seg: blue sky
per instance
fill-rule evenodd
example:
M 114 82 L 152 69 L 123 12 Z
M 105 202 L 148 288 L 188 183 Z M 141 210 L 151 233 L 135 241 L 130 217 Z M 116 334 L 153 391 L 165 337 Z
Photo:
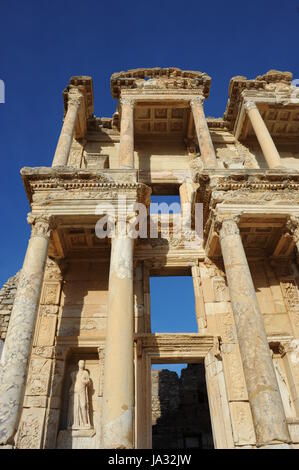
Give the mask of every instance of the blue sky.
M 86 0 L 82 2 L 75 0 L 18 0 L 1 0 L 0 7 L 1 28 L 0 75 L 6 86 L 6 104 L 0 104 L 0 115 L 1 195 L 2 205 L 0 285 L 21 267 L 29 235 L 29 228 L 26 222 L 26 215 L 29 209 L 19 171 L 24 166 L 47 166 L 51 164 L 62 122 L 62 91 L 72 75 L 91 75 L 94 80 L 95 114 L 99 116 L 111 116 L 117 103 L 110 96 L 109 79 L 113 72 L 137 67 L 170 66 L 203 71 L 212 77 L 211 95 L 205 106 L 207 115 L 222 116 L 225 109 L 230 78 L 235 75 L 243 75 L 252 78 L 272 68 L 292 71 L 295 78 L 299 78 L 298 34 L 299 28 L 299 0 L 284 2 L 273 0 L 244 2 L 240 1 L 212 1 L 191 0 L 184 2 L 175 0 L 125 1 L 106 2 L 98 0 Z M 176 286 L 184 291 L 183 285 L 178 278 Z M 182 311 L 182 303 L 178 302 L 178 311 Z

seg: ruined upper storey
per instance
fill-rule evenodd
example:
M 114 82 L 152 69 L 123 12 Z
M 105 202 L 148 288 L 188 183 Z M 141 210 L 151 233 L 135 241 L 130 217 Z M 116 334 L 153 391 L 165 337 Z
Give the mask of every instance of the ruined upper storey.
M 120 72 L 112 74 L 110 81 L 112 98 L 120 98 L 122 90 L 127 90 L 141 92 L 145 92 L 153 90 L 157 91 L 160 90 L 171 91 L 194 90 L 200 92 L 204 97 L 208 98 L 210 90 L 211 78 L 205 73 L 197 71 L 184 71 L 176 67 L 162 68 L 157 67 L 155 68 L 141 68 L 130 70 L 126 72 Z
M 64 122 L 52 166 L 67 166 L 83 169 L 138 170 L 139 181 L 150 184 L 174 184 L 204 170 L 226 169 L 231 170 L 264 170 L 268 169 L 299 171 L 299 89 L 293 84 L 291 72 L 270 71 L 254 80 L 239 76 L 232 78 L 229 87 L 228 103 L 223 118 L 205 118 L 204 103 L 210 92 L 211 78 L 205 73 L 197 71 L 185 71 L 174 67 L 164 68 L 142 68 L 116 73 L 111 76 L 111 94 L 117 100 L 115 112 L 111 118 L 97 118 L 94 114 L 92 77 L 72 77 L 63 94 L 64 102 Z

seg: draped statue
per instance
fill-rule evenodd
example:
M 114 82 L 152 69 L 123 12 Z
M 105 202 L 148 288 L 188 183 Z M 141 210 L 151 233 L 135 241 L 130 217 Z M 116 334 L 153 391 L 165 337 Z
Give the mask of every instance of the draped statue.
M 90 418 L 89 402 L 88 393 L 88 389 L 91 384 L 89 373 L 88 371 L 84 369 L 85 365 L 84 360 L 79 360 L 78 365 L 79 369 L 71 373 L 71 380 L 72 382 L 69 391 L 69 396 L 68 419 L 67 425 L 68 429 L 91 429 Z

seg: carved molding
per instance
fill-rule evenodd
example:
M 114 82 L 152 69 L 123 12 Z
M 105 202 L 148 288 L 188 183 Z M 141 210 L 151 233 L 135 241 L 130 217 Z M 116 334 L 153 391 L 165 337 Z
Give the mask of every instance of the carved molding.
M 157 90 L 161 89 L 170 90 L 198 90 L 202 92 L 205 97 L 208 97 L 211 83 L 211 77 L 205 73 L 197 71 L 185 71 L 175 67 L 163 68 L 156 67 L 154 68 L 141 68 L 112 74 L 110 81 L 111 91 L 113 98 L 119 98 L 122 89 L 152 89 Z

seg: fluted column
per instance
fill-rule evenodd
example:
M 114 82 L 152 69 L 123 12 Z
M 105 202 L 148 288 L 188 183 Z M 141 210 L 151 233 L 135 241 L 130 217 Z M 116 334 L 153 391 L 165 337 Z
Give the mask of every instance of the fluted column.
M 191 99 L 190 102 L 194 120 L 196 132 L 200 149 L 201 156 L 204 164 L 206 168 L 215 168 L 217 165 L 216 157 L 214 148 L 208 127 L 205 116 L 203 107 L 204 97 L 198 95 L 198 97 Z
M 22 408 L 27 372 L 32 340 L 38 308 L 48 250 L 50 231 L 50 218 L 42 217 L 33 218 L 30 214 L 28 219 L 32 226 L 32 230 L 20 277 L 11 315 L 2 358 L 2 378 L 0 386 L 0 444 L 13 444 L 13 439 L 17 429 Z
M 280 156 L 275 145 L 267 127 L 254 101 L 245 101 L 244 107 L 247 113 L 259 143 L 266 161 L 267 161 L 269 168 L 275 168 L 281 166 L 281 161 Z
M 77 88 L 71 88 L 68 93 L 68 105 L 62 128 L 53 160 L 52 167 L 61 166 L 67 165 L 69 155 L 73 137 L 74 131 L 79 109 L 83 100 L 83 96 Z
M 238 339 L 248 393 L 255 429 L 257 444 L 260 447 L 273 444 L 279 444 L 290 442 L 290 438 L 285 415 L 265 330 L 253 283 L 236 220 L 231 218 L 218 221 L 218 228 L 220 228 L 220 241 L 230 296 L 231 303 L 236 325 Z
M 108 319 L 106 337 L 103 398 L 102 419 L 102 448 L 133 448 L 134 379 L 133 356 L 133 246 L 134 240 L 127 235 L 118 235 L 112 241 L 110 264 L 109 289 L 108 312 Z
M 121 105 L 121 114 L 120 135 L 119 158 L 119 164 L 120 168 L 125 169 L 134 169 L 134 99 L 125 97 L 120 99 Z

